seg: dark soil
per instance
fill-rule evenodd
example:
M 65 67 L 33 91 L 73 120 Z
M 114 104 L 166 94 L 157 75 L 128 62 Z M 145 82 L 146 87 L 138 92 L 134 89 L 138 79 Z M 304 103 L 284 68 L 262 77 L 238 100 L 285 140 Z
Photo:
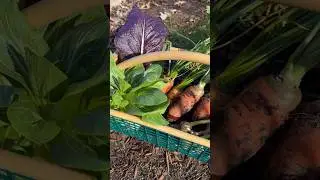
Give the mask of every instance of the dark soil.
M 111 133 L 110 142 L 111 149 L 110 154 L 111 166 L 110 175 L 110 179 L 115 180 L 132 180 L 130 179 L 149 180 L 155 179 L 160 180 L 209 180 L 210 176 L 209 172 L 208 165 L 174 152 L 169 152 L 165 149 L 156 147 L 150 144 L 136 140 L 137 139 L 115 133 Z

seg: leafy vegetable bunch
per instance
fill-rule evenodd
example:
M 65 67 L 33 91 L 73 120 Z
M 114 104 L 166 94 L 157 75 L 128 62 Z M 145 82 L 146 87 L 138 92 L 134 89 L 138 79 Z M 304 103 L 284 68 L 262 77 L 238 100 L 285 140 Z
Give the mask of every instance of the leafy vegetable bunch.
M 108 22 L 103 7 L 92 9 L 86 12 L 53 22 L 40 29 L 34 29 L 28 25 L 23 13 L 18 9 L 17 1 L 3 0 L 0 4 L 0 126 L 0 144 L 2 148 L 30 156 L 40 157 L 63 166 L 91 172 L 107 172 L 108 168 L 108 145 L 106 141 L 109 125 L 105 113 L 107 90 L 105 83 L 106 74 L 104 70 L 107 64 L 108 28 Z

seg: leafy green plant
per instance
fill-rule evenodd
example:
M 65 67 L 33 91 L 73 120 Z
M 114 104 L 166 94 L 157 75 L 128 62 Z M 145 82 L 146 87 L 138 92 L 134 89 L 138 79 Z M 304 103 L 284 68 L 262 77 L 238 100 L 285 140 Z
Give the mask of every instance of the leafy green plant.
M 107 88 L 105 84 L 106 74 L 103 68 L 107 65 L 108 23 L 103 7 L 92 10 L 67 18 L 56 21 L 39 30 L 35 30 L 30 27 L 23 15 L 19 10 L 15 1 L 5 0 L 0 3 L 1 14 L 0 21 L 1 26 L 0 35 L 0 90 L 1 94 L 0 103 L 0 144 L 2 148 L 30 156 L 37 156 L 69 168 L 73 168 L 90 172 L 102 172 L 109 169 L 107 159 L 98 153 L 97 149 L 104 148 L 108 154 L 108 143 L 100 143 L 107 140 L 109 126 L 105 112 L 107 93 Z
M 110 104 L 111 108 L 118 110 L 134 115 L 141 116 L 142 120 L 159 125 L 168 125 L 168 123 L 162 115 L 166 110 L 169 104 L 167 97 L 160 89 L 163 87 L 164 83 L 162 79 L 160 78 L 162 74 L 162 67 L 157 64 L 153 64 L 146 69 L 142 65 L 134 67 L 125 71 L 120 70 L 116 65 L 112 54 L 110 56 L 110 66 L 111 72 L 110 77 L 111 95 Z

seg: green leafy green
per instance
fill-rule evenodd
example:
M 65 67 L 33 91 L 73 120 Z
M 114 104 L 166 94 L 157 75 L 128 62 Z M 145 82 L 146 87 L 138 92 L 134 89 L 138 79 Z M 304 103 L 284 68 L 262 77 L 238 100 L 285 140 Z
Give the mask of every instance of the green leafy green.
M 162 125 L 168 125 L 169 123 L 161 114 L 157 113 L 149 113 L 147 114 L 142 116 L 142 120 L 153 124 Z
M 167 125 L 168 123 L 162 115 L 165 111 L 168 106 L 168 101 L 167 97 L 160 89 L 164 84 L 163 80 L 159 79 L 162 74 L 162 67 L 157 64 L 152 64 L 149 68 L 145 69 L 143 65 L 139 65 L 125 71 L 120 70 L 116 65 L 114 60 L 112 56 L 110 56 L 110 66 L 111 70 L 110 79 L 110 84 L 112 92 L 111 94 L 110 103 L 111 108 L 123 111 L 134 115 L 141 116 L 143 120 L 147 120 L 145 119 L 149 117 L 151 118 L 147 121 L 158 125 Z
M 27 138 L 35 143 L 40 144 L 46 143 L 50 141 L 57 136 L 60 131 L 60 127 L 53 121 L 48 121 L 44 119 L 41 116 L 38 109 L 33 102 L 29 97 L 20 97 L 20 99 L 12 104 L 8 109 L 7 114 L 9 120 L 13 128 L 21 134 Z
M 103 16 L 89 22 L 77 25 L 63 34 L 54 47 L 49 51 L 48 58 L 56 63 L 57 63 L 58 67 L 64 71 L 68 76 L 71 80 L 75 82 L 89 77 L 94 74 L 91 72 L 96 72 L 100 67 L 106 59 L 108 42 L 107 37 L 108 32 L 107 29 L 107 19 Z M 89 58 L 91 59 L 90 63 L 86 60 Z M 83 71 L 80 74 L 79 71 Z
M 133 92 L 128 94 L 128 97 L 129 95 L 131 101 L 138 106 L 154 106 L 167 102 L 167 97 L 163 92 L 158 89 L 154 88 L 143 88 L 145 89 L 141 89 L 138 91 Z
M 5 42 L 13 46 L 24 56 L 24 50 L 26 46 L 36 54 L 41 56 L 45 54 L 48 50 L 48 45 L 39 32 L 31 28 L 25 18 L 24 14 L 21 13 L 16 2 L 11 0 L 2 0 L 0 3 L 0 31 L 1 39 Z
M 96 171 L 104 171 L 108 169 L 107 163 L 108 159 L 102 156 L 108 152 L 108 143 L 100 142 L 107 136 L 109 125 L 105 115 L 106 100 L 109 95 L 105 85 L 106 75 L 105 68 L 108 58 L 108 22 L 103 9 L 100 6 L 99 11 L 95 8 L 54 22 L 43 26 L 43 28 L 33 29 L 29 25 L 23 13 L 18 8 L 17 1 L 5 0 L 0 2 L 0 140 L 0 147 L 15 152 L 30 156 L 37 156 L 57 163 L 63 166 L 81 170 Z M 126 89 L 122 82 L 120 89 Z M 96 142 L 89 142 L 89 139 Z
M 49 61 L 42 57 L 36 55 L 30 51 L 26 49 L 26 59 L 25 57 L 26 64 L 28 68 L 29 74 L 29 79 L 32 90 L 35 94 L 36 96 L 40 97 L 44 97 L 54 88 L 67 79 L 67 76 Z
M 109 123 L 107 120 L 106 112 L 105 108 L 99 108 L 91 111 L 74 119 L 75 127 L 76 127 L 78 132 L 82 134 L 101 135 L 105 135 L 108 133 L 109 127 Z
M 14 92 L 14 88 L 12 86 L 0 85 L 0 107 L 6 107 L 10 105 L 13 99 Z
M 0 120 L 0 127 L 3 127 L 8 125 L 9 124 L 5 122 Z
M 50 152 L 52 160 L 60 165 L 67 167 L 84 170 L 95 171 L 107 171 L 109 168 L 107 161 L 100 160 L 95 151 L 86 145 L 80 139 L 64 134 L 60 134 L 59 137 L 52 142 L 50 148 Z

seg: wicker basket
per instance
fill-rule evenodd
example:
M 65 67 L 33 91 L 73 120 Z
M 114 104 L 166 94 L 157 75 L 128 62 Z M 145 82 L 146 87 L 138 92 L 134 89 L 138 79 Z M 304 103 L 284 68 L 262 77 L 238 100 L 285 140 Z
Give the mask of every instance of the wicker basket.
M 31 158 L 7 151 L 0 149 L 0 180 L 69 180 L 93 180 L 97 178 L 90 176 L 86 174 L 77 172 L 70 169 L 64 168 L 54 164 L 49 163 L 43 160 Z M 22 10 L 27 20 L 31 26 L 37 28 L 50 23 L 61 18 L 71 15 L 76 12 L 80 12 L 87 9 L 99 5 L 104 6 L 108 1 L 103 0 L 41 0 L 41 1 L 27 8 Z M 23 4 L 26 2 L 20 2 Z
M 208 162 L 210 158 L 210 141 L 206 139 L 186 133 L 177 129 L 172 128 L 167 126 L 157 126 L 143 121 L 139 118 L 125 113 L 114 110 L 110 110 L 110 128 L 115 131 L 138 139 L 155 145 L 159 147 L 165 148 L 171 151 L 177 151 L 183 154 L 196 159 L 203 162 Z M 135 57 L 117 65 L 122 69 L 130 68 L 136 65 L 148 62 L 168 60 L 180 60 L 191 61 L 210 65 L 210 56 L 208 55 L 193 52 L 183 51 L 168 51 L 151 53 Z

